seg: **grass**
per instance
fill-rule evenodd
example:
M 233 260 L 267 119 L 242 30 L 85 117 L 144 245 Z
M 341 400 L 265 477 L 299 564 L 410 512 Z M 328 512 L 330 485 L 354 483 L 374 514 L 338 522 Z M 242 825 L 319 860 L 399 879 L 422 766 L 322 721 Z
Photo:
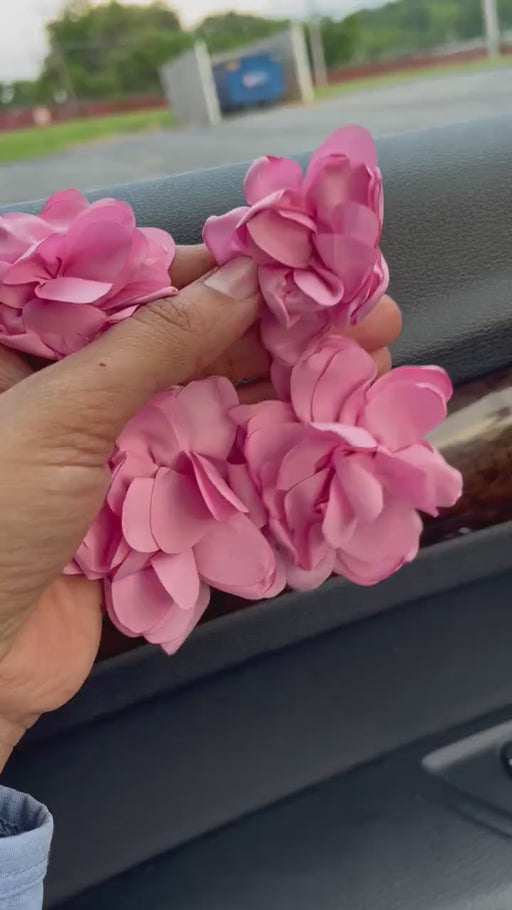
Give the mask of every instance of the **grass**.
M 316 90 L 316 99 L 321 100 L 333 97 L 343 93 L 348 93 L 359 90 L 396 84 L 448 75 L 464 74 L 486 70 L 492 70 L 504 67 L 512 67 L 512 54 L 492 59 L 483 58 L 478 60 L 434 65 L 422 68 L 403 69 L 395 72 L 380 74 L 337 83 Z
M 172 126 L 172 116 L 170 110 L 156 110 L 129 112 L 100 117 L 71 120 L 53 124 L 46 127 L 33 127 L 12 131 L 0 132 L 0 163 L 35 158 L 64 151 L 75 146 L 120 134 L 139 132 Z

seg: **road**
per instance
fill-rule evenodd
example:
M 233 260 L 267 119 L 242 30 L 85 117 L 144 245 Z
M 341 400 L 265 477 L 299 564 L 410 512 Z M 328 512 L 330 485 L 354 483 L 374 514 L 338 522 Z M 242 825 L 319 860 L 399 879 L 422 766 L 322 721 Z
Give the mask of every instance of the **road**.
M 312 148 L 342 122 L 357 122 L 368 126 L 376 135 L 417 129 L 442 124 L 512 114 L 512 67 L 498 70 L 436 77 L 356 91 L 307 106 L 289 106 L 231 120 L 215 128 L 176 129 L 114 138 L 74 149 L 64 153 L 37 160 L 0 165 L 0 203 L 11 203 L 24 199 L 39 198 L 67 185 L 84 189 L 247 160 L 264 153 L 289 154 Z

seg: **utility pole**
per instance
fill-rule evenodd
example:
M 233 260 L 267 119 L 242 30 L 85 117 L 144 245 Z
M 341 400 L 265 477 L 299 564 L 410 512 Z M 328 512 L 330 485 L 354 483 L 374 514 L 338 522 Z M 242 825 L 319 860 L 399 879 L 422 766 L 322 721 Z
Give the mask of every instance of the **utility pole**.
M 487 48 L 487 53 L 490 58 L 499 56 L 500 52 L 500 34 L 499 21 L 497 7 L 497 0 L 482 0 L 483 15 Z
M 309 20 L 308 27 L 309 31 L 314 83 L 316 87 L 326 86 L 328 82 L 327 70 L 324 51 L 321 29 L 321 21 L 316 11 L 315 4 L 315 0 L 310 0 L 309 5 Z

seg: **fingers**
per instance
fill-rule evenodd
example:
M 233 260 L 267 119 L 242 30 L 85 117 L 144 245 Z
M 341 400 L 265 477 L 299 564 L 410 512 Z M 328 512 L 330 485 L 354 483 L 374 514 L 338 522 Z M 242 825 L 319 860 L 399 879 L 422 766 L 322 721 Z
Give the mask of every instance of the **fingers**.
M 370 314 L 358 325 L 349 327 L 342 332 L 347 336 L 354 339 L 364 348 L 370 352 L 374 351 L 392 344 L 399 336 L 401 329 L 401 315 L 399 307 L 389 296 L 385 295 Z
M 7 348 L 0 347 L 0 394 L 24 379 L 31 375 L 32 370 L 22 357 Z
M 78 453 L 89 463 L 103 462 L 109 456 L 113 442 L 128 419 L 157 391 L 204 374 L 208 364 L 215 360 L 246 332 L 256 319 L 261 305 L 255 265 L 249 259 L 241 257 L 187 287 L 175 297 L 148 305 L 80 351 L 34 375 L 5 395 L 3 403 L 13 421 L 23 425 L 33 438 L 37 436 L 48 445 L 57 446 L 57 441 L 66 448 L 66 457 Z
M 380 376 L 388 372 L 392 366 L 392 361 L 391 354 L 388 348 L 381 348 L 371 353 L 377 367 L 377 374 Z
M 200 278 L 215 267 L 215 260 L 207 248 L 202 244 L 191 246 L 177 246 L 176 253 L 170 268 L 170 276 L 174 286 L 180 290 Z

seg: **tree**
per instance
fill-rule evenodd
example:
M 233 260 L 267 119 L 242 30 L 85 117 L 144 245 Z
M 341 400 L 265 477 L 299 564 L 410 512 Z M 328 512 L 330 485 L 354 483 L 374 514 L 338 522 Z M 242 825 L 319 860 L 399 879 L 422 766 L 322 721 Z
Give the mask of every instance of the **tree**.
M 58 90 L 74 94 L 77 98 L 112 97 L 128 94 L 157 93 L 160 89 L 158 70 L 163 63 L 180 53 L 191 44 L 192 37 L 182 30 L 178 15 L 162 2 L 124 5 L 116 0 L 95 5 L 87 0 L 72 0 L 57 19 L 49 23 L 47 27 L 50 49 L 39 80 L 45 94 L 53 94 Z
M 224 14 L 209 16 L 202 21 L 196 30 L 197 36 L 204 40 L 211 53 L 233 50 L 255 41 L 262 40 L 281 30 L 287 26 L 287 20 L 268 19 L 250 14 L 241 14 L 234 12 L 229 12 Z
M 340 21 L 336 21 L 331 18 L 324 18 L 321 23 L 321 32 L 327 69 L 349 63 L 355 56 L 359 47 L 360 37 L 359 23 L 356 15 L 351 15 Z

